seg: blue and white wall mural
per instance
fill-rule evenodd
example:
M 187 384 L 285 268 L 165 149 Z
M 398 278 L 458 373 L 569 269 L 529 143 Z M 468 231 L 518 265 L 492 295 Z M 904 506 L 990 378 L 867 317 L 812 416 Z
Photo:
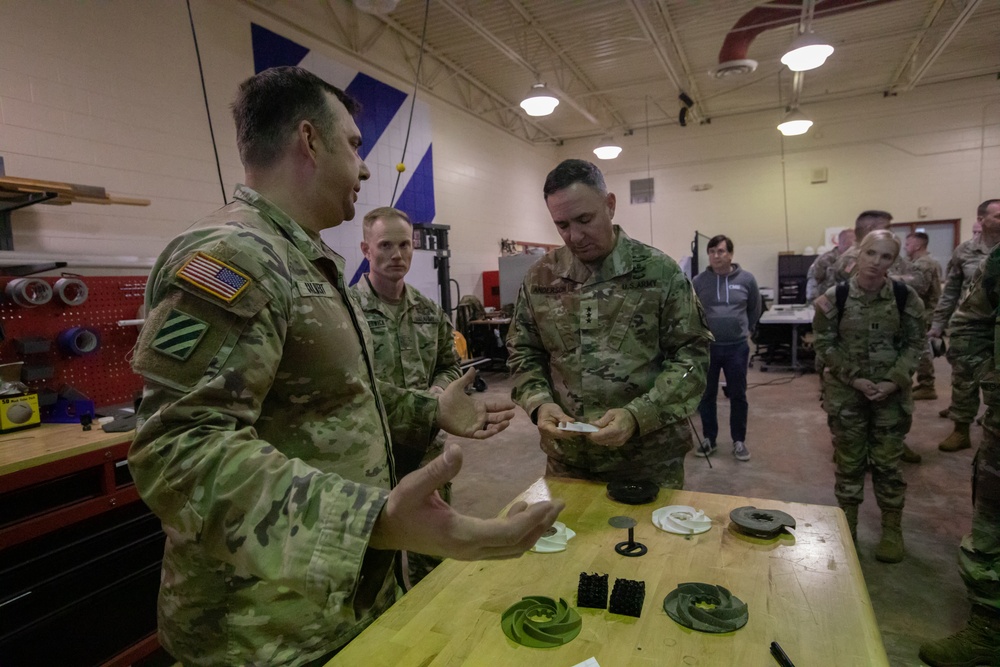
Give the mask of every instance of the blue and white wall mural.
M 418 99 L 413 109 L 412 125 L 409 120 L 413 93 L 400 90 L 256 24 L 250 24 L 255 73 L 274 66 L 295 65 L 305 68 L 346 92 L 361 103 L 363 110 L 357 121 L 363 140 L 361 154 L 371 172 L 371 178 L 363 183 L 356 209 L 355 219 L 321 233 L 323 240 L 345 258 L 352 284 L 368 268 L 359 246 L 362 239 L 361 221 L 366 213 L 379 206 L 392 205 L 406 212 L 416 225 L 434 222 L 435 206 L 430 112 L 427 105 Z M 406 281 L 437 302 L 437 279 L 434 270 L 426 278 L 421 266 L 426 258 L 415 258 L 414 265 Z M 401 175 L 395 166 L 403 162 L 407 169 Z M 404 153 L 408 123 L 410 127 L 409 140 Z

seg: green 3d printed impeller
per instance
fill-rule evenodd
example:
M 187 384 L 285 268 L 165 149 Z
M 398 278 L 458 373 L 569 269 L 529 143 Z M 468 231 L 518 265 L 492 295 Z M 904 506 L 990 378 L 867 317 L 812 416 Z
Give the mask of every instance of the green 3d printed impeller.
M 566 644 L 579 634 L 582 623 L 581 616 L 562 599 L 557 603 L 551 598 L 540 596 L 527 596 L 507 609 L 502 615 L 501 625 L 506 636 L 516 643 L 532 648 L 549 648 Z

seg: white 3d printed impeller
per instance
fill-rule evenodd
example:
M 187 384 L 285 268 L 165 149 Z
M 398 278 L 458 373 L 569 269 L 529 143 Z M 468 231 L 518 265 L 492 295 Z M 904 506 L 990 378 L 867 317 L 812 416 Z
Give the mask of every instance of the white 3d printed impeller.
M 659 528 L 667 532 L 684 535 L 691 535 L 703 533 L 710 529 L 712 521 L 703 511 L 687 506 L 669 506 L 655 510 L 652 515 L 652 521 Z

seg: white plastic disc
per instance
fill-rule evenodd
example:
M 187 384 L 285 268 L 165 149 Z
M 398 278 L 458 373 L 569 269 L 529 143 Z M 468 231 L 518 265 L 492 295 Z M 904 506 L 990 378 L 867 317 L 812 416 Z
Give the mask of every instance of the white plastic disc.
M 687 506 L 668 506 L 652 511 L 652 522 L 659 528 L 667 532 L 684 535 L 699 534 L 710 530 L 712 521 L 703 511 Z

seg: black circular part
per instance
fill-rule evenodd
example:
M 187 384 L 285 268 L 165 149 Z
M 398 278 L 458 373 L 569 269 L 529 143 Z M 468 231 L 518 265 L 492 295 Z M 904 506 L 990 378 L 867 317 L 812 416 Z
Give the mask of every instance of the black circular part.
M 618 554 L 628 557 L 639 557 L 645 555 L 648 551 L 647 547 L 642 543 L 626 541 L 616 544 L 615 549 Z
M 639 505 L 653 502 L 657 498 L 660 486 L 652 481 L 620 481 L 612 482 L 607 485 L 608 496 L 615 501 L 633 505 Z

